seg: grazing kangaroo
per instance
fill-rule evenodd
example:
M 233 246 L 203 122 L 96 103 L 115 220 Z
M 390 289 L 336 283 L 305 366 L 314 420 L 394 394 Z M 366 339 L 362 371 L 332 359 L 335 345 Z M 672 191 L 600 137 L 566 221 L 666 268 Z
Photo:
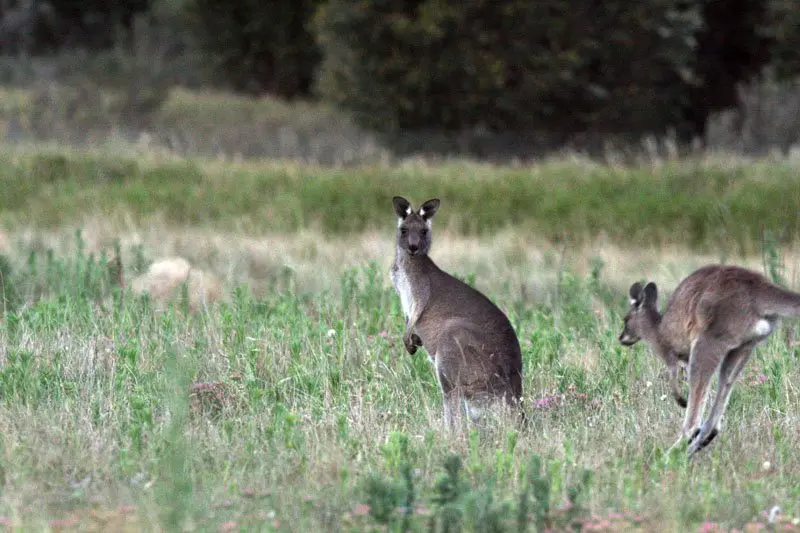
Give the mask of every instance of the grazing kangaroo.
M 451 429 L 460 421 L 462 404 L 470 418 L 476 419 L 482 410 L 497 399 L 518 408 L 522 422 L 524 417 L 520 400 L 522 392 L 522 363 L 520 346 L 514 330 L 505 314 L 483 294 L 440 269 L 428 256 L 431 245 L 431 221 L 441 202 L 437 199 L 428 200 L 416 212 L 403 197 L 393 197 L 394 212 L 399 217 L 396 240 L 396 256 L 390 275 L 406 317 L 406 330 L 403 337 L 404 347 L 413 355 L 419 346 L 425 347 L 433 364 L 444 398 L 445 425 Z
M 675 445 L 688 438 L 690 456 L 707 446 L 718 434 L 720 421 L 727 406 L 733 385 L 756 346 L 767 338 L 775 328 L 780 317 L 800 317 L 800 294 L 776 286 L 759 274 L 737 266 L 711 265 L 697 270 L 682 280 L 669 300 L 663 316 L 657 308 L 657 286 L 652 281 L 643 286 L 635 282 L 629 289 L 631 307 L 624 319 L 624 328 L 618 339 L 623 345 L 631 346 L 643 338 L 668 365 L 673 396 L 681 406 L 687 407 L 687 403 L 678 391 L 678 367 L 688 367 L 689 391 L 688 406 L 681 435 Z M 719 368 L 719 386 L 709 417 L 699 426 L 710 379 Z

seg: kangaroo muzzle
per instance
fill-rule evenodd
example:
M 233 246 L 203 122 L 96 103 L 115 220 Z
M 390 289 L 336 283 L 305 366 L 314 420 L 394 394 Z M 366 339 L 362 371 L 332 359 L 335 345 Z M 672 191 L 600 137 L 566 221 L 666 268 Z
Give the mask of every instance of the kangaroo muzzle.
M 638 342 L 639 338 L 631 335 L 627 331 L 623 331 L 620 335 L 618 339 L 620 343 L 626 346 L 630 346 Z
M 419 236 L 415 235 L 409 235 L 407 248 L 412 255 L 417 253 L 420 248 L 420 240 Z

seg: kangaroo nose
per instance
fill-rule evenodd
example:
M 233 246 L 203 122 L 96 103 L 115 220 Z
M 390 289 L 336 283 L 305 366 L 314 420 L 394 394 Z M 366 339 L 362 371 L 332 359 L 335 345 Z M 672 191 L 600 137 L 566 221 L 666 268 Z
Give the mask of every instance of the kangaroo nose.
M 408 247 L 410 252 L 417 252 L 419 248 L 417 244 L 409 244 L 409 246 Z

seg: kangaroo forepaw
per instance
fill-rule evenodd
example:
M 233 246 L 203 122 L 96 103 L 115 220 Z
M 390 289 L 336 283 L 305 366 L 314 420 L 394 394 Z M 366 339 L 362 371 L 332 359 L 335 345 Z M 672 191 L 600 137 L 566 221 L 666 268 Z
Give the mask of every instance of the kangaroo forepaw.
M 404 345 L 408 353 L 412 355 L 416 353 L 418 347 L 422 346 L 421 340 L 419 336 L 413 333 L 409 334 L 405 334 L 403 338 Z

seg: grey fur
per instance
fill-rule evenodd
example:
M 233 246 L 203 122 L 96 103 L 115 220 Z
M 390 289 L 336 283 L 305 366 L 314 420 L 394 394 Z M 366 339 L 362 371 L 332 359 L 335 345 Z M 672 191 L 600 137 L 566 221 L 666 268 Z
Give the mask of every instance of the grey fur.
M 759 274 L 740 267 L 727 265 L 710 265 L 697 270 L 682 280 L 669 300 L 663 316 L 657 308 L 657 286 L 651 282 L 643 287 L 638 282 L 631 285 L 629 293 L 631 305 L 618 341 L 629 347 L 643 338 L 664 361 L 669 369 L 671 387 L 675 400 L 687 410 L 681 434 L 676 445 L 688 438 L 690 456 L 707 446 L 716 436 L 734 384 L 755 347 L 771 334 L 781 317 L 800 317 L 800 294 L 776 286 Z M 710 380 L 719 370 L 719 386 L 710 414 L 703 424 L 699 426 Z M 688 367 L 689 394 L 687 403 L 679 392 L 677 375 L 680 367 Z
M 452 427 L 460 421 L 462 404 L 473 415 L 496 400 L 518 409 L 523 421 L 522 400 L 522 362 L 520 346 L 514 330 L 505 314 L 483 294 L 440 269 L 428 255 L 431 245 L 431 221 L 441 204 L 438 199 L 427 200 L 417 211 L 403 197 L 394 197 L 393 206 L 399 221 L 396 238 L 396 258 L 389 274 L 401 299 L 406 317 L 406 329 L 403 339 L 406 350 L 413 355 L 419 346 L 424 346 L 432 361 L 444 397 L 446 426 Z

